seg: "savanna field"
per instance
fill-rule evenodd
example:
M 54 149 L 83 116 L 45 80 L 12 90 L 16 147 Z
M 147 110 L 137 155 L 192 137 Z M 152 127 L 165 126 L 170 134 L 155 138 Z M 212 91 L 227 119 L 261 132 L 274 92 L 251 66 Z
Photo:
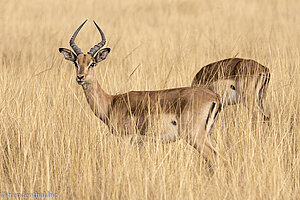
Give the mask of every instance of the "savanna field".
M 25 194 L 51 192 L 58 199 L 300 199 L 300 88 L 300 4 L 299 0 L 209 1 L 159 0 L 143 1 L 134 0 L 122 1 L 102 1 L 54 0 L 50 1 L 34 0 L 1 0 L 0 15 L 0 166 L 0 199 L 6 199 L 8 193 Z M 59 46 L 69 48 L 69 40 L 74 31 L 85 19 L 89 19 L 77 37 L 76 43 L 85 52 L 102 39 L 92 21 L 96 21 L 105 33 L 107 41 L 106 47 L 110 47 L 111 51 L 106 60 L 100 63 L 95 69 L 99 83 L 107 93 L 116 94 L 132 90 L 154 90 L 188 86 L 201 67 L 212 62 L 229 57 L 238 57 L 254 59 L 271 70 L 271 79 L 266 102 L 272 117 L 270 125 L 263 123 L 261 119 L 253 120 L 253 113 L 242 105 L 228 107 L 222 111 L 213 127 L 214 145 L 222 157 L 217 157 L 213 175 L 209 172 L 202 156 L 182 139 L 172 143 L 145 141 L 142 147 L 129 143 L 110 133 L 104 123 L 95 117 L 87 102 L 81 87 L 76 82 L 75 66 L 64 60 L 58 50 Z

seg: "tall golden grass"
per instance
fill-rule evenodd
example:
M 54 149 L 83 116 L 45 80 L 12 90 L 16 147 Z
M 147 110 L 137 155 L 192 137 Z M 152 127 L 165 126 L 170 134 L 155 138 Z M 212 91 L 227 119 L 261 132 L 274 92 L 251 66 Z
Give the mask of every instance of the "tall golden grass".
M 300 154 L 299 150 L 300 134 L 299 116 L 300 54 L 300 5 L 297 0 L 211 1 L 158 0 L 144 1 L 133 0 L 123 1 L 100 1 L 54 0 L 50 1 L 34 0 L 22 1 L 21 0 L 1 1 L 0 14 L 0 168 L 0 193 L 39 193 L 48 192 L 55 193 L 59 199 L 300 199 Z M 203 158 L 191 147 L 182 140 L 169 144 L 146 142 L 141 151 L 137 146 L 122 142 L 118 137 L 109 133 L 107 127 L 94 116 L 87 103 L 82 90 L 75 80 L 74 66 L 64 60 L 58 51 L 59 47 L 68 47 L 68 42 L 73 32 L 86 19 L 90 19 L 78 36 L 76 42 L 85 52 L 100 40 L 99 34 L 90 20 L 95 19 L 107 36 L 107 44 L 112 50 L 106 61 L 98 65 L 96 71 L 99 82 L 105 91 L 112 94 L 133 90 L 152 90 L 178 87 L 190 85 L 194 75 L 204 65 L 217 60 L 234 56 L 254 59 L 271 69 L 271 80 L 267 99 L 272 117 L 272 124 L 268 126 L 258 121 L 252 121 L 252 113 L 241 105 L 228 108 L 221 113 L 214 129 L 215 145 L 224 159 L 218 159 L 212 176 L 203 163 Z

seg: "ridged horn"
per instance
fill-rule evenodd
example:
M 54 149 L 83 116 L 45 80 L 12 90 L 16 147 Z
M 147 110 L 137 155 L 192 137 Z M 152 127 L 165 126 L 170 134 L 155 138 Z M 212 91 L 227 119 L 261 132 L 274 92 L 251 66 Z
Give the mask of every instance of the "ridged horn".
M 86 19 L 78 28 L 74 33 L 71 38 L 69 43 L 70 43 L 71 48 L 74 50 L 77 55 L 82 54 L 83 54 L 83 53 L 80 48 L 76 45 L 74 41 L 78 33 L 86 22 L 88 20 Z
M 103 32 L 100 28 L 95 21 L 93 21 L 94 23 L 101 35 L 102 41 L 94 46 L 95 47 L 92 47 L 88 53 L 89 54 L 92 56 L 94 56 L 94 54 L 104 46 L 106 42 L 106 40 L 105 36 Z

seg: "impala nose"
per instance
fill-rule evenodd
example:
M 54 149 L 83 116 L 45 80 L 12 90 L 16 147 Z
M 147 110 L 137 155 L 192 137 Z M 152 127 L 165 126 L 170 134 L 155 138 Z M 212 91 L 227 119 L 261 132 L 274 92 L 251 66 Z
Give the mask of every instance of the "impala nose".
M 82 82 L 83 84 L 84 75 L 78 75 L 76 79 L 77 82 L 81 84 Z
M 84 77 L 84 75 L 79 76 L 81 75 L 77 76 L 77 80 L 81 81 Z

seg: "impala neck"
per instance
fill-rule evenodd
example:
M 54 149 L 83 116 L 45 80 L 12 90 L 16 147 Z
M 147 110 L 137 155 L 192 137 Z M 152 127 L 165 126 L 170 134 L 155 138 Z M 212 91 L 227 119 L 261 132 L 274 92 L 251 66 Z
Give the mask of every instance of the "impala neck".
M 111 101 L 111 95 L 107 94 L 101 87 L 96 79 L 89 83 L 85 83 L 82 87 L 86 96 L 88 103 L 90 106 L 90 107 L 96 116 L 101 119 L 104 123 L 107 123 L 108 112 Z

